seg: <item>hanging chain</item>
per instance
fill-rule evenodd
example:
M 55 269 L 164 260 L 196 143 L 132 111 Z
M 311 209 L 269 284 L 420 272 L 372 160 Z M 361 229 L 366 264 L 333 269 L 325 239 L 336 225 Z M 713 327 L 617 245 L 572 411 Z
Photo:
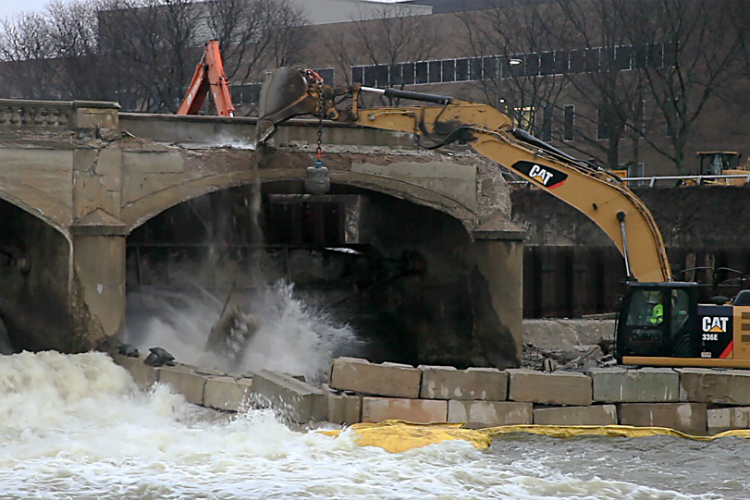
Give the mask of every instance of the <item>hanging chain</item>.
M 315 165 L 317 167 L 323 167 L 322 160 L 322 144 L 323 122 L 325 115 L 325 99 L 323 94 L 324 82 L 321 76 L 313 70 L 308 69 L 304 71 L 308 79 L 313 81 L 318 93 L 318 120 L 316 160 Z
M 323 122 L 324 117 L 325 113 L 325 100 L 323 94 L 323 82 L 321 78 L 316 82 L 319 96 L 319 120 L 317 134 L 317 153 L 316 166 L 321 168 L 322 164 L 322 144 Z

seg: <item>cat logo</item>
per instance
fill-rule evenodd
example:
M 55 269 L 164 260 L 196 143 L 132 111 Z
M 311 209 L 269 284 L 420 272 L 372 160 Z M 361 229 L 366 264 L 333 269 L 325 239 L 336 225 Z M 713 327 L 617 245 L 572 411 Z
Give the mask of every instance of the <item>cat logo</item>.
M 512 165 L 513 169 L 525 175 L 546 188 L 552 190 L 562 185 L 567 180 L 568 175 L 562 171 L 546 166 L 542 166 L 533 162 L 523 161 L 519 161 Z
M 720 333 L 725 333 L 727 330 L 727 323 L 729 319 L 728 317 L 713 317 L 707 316 L 702 318 L 702 328 L 703 332 Z
M 553 174 L 540 166 L 535 164 L 530 170 L 529 175 L 531 178 L 539 182 L 543 185 L 547 186 L 547 183 L 553 178 Z

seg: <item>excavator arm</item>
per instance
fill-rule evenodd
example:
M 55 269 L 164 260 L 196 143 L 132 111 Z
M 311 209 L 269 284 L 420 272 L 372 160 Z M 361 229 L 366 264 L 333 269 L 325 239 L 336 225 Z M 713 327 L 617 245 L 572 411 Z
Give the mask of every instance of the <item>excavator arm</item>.
M 366 127 L 412 133 L 420 146 L 432 149 L 455 142 L 468 143 L 477 153 L 510 169 L 526 180 L 579 210 L 599 226 L 615 244 L 625 259 L 628 278 L 644 282 L 671 282 L 671 271 L 661 234 L 650 212 L 643 202 L 614 175 L 576 159 L 521 130 L 513 128 L 510 118 L 488 105 L 469 103 L 449 97 L 389 89 L 385 90 L 362 87 L 358 85 L 333 89 L 325 85 L 314 72 L 281 67 L 268 76 L 262 89 L 258 137 L 261 144 L 271 136 L 276 125 L 292 117 L 310 114 Z M 359 96 L 362 92 L 382 94 L 388 97 L 429 102 L 434 106 L 358 108 Z M 346 96 L 352 96 L 351 106 L 343 111 L 337 108 L 337 100 Z
M 209 91 L 212 93 L 218 116 L 234 116 L 235 107 L 232 102 L 228 80 L 225 74 L 218 40 L 209 40 L 206 45 L 204 54 L 196 69 L 185 98 L 177 111 L 177 115 L 197 115 Z

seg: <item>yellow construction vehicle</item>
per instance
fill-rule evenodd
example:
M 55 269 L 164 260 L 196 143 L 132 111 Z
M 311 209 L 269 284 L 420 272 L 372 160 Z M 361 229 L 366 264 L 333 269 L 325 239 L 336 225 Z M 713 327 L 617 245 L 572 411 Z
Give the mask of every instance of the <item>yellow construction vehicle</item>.
M 741 153 L 734 151 L 703 151 L 697 153 L 699 160 L 699 175 L 713 176 L 724 175 L 735 175 L 744 177 L 725 178 L 713 179 L 705 182 L 710 184 L 731 185 L 743 185 L 747 183 L 750 176 L 750 172 L 746 166 L 740 166 Z
M 432 149 L 456 142 L 469 144 L 476 152 L 508 168 L 528 181 L 579 210 L 599 226 L 615 244 L 625 259 L 627 291 L 620 308 L 616 330 L 617 359 L 620 363 L 642 365 L 730 367 L 750 367 L 750 290 L 741 292 L 732 304 L 698 305 L 698 283 L 674 282 L 663 239 L 651 213 L 641 200 L 610 172 L 577 159 L 513 126 L 510 118 L 488 105 L 465 102 L 451 97 L 391 89 L 370 88 L 358 85 L 330 88 L 312 71 L 281 67 L 268 74 L 261 90 L 260 116 L 258 124 L 258 140 L 261 145 L 272 135 L 277 125 L 294 116 L 312 115 L 322 119 L 387 130 L 411 133 L 420 147 Z M 359 99 L 362 93 L 380 94 L 390 98 L 430 103 L 430 106 L 414 105 L 395 107 L 360 108 Z M 347 97 L 352 98 L 345 109 L 341 104 Z

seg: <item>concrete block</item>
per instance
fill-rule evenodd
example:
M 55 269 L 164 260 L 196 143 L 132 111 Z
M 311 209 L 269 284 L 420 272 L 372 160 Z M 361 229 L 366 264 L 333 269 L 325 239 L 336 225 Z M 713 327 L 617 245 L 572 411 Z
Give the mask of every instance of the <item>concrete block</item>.
M 531 424 L 533 419 L 533 405 L 529 403 L 498 401 L 475 401 L 449 400 L 448 405 L 448 422 L 454 423 L 465 422 L 468 428 L 481 428 L 506 425 L 523 424 Z
M 614 367 L 612 368 L 591 368 L 586 373 L 592 378 L 593 388 L 593 400 L 599 402 L 627 402 L 640 403 L 663 402 L 679 402 L 679 374 L 671 368 L 644 368 L 636 370 Z
M 207 378 L 204 390 L 204 406 L 222 410 L 237 411 L 248 398 L 252 387 L 252 379 L 246 378 L 237 378 L 229 376 L 211 376 Z
M 357 392 L 374 395 L 407 398 L 418 398 L 421 378 L 421 371 L 410 366 L 392 363 L 373 364 L 363 359 L 342 357 L 334 360 L 331 367 L 329 386 L 333 389 Z
M 707 425 L 709 434 L 714 434 L 731 429 L 731 408 L 719 408 L 717 409 L 711 409 L 707 410 Z
M 699 368 L 684 368 L 676 370 L 680 376 L 680 397 L 682 401 L 739 405 L 750 405 L 750 371 L 733 370 L 721 371 Z
M 129 371 L 136 384 L 143 390 L 149 390 L 158 380 L 158 374 L 156 369 L 143 363 L 145 356 L 139 357 L 129 357 L 119 354 L 114 354 L 113 356 L 114 362 Z
M 364 397 L 362 401 L 362 422 L 378 422 L 391 419 L 401 420 L 418 423 L 425 423 L 446 422 L 448 412 L 448 401 L 439 400 L 390 398 Z
M 534 424 L 549 425 L 614 425 L 618 423 L 618 419 L 616 405 L 607 405 L 577 406 L 562 407 L 534 408 Z
M 260 373 L 254 374 L 251 393 L 261 401 L 269 404 L 290 419 L 298 423 L 305 423 L 311 420 L 316 421 L 326 420 L 327 401 L 323 391 L 306 383 L 296 379 L 289 375 L 264 369 Z
M 419 397 L 425 399 L 476 400 L 503 401 L 507 399 L 507 384 L 508 374 L 495 368 L 470 368 L 466 370 L 457 370 L 453 367 L 433 366 L 418 366 L 422 372 L 421 387 Z
M 601 338 L 608 339 L 613 338 L 615 327 L 615 320 L 569 319 L 523 319 L 524 341 L 546 350 L 572 350 L 577 346 L 588 345 L 596 345 Z
M 562 371 L 547 373 L 523 369 L 507 370 L 509 377 L 509 392 L 508 399 L 513 401 L 530 402 L 538 404 L 583 406 L 592 404 L 592 385 L 591 378 L 581 373 L 575 372 L 566 372 Z
M 117 129 L 119 126 L 119 118 L 117 109 L 113 108 L 108 109 L 104 108 L 91 107 L 84 103 L 80 106 L 76 105 L 75 113 L 74 117 L 75 121 L 75 127 L 81 129 Z
M 206 383 L 206 377 L 195 373 L 194 368 L 186 365 L 177 365 L 172 367 L 166 366 L 157 368 L 159 383 L 168 385 L 176 392 L 184 395 L 188 402 L 198 405 L 203 405 L 204 388 Z
M 354 394 L 341 392 L 328 389 L 326 392 L 327 408 L 327 420 L 334 423 L 348 425 L 360 422 L 362 405 L 362 397 Z
M 734 429 L 746 429 L 750 428 L 750 407 L 734 407 L 732 408 L 720 408 L 707 410 L 708 429 L 710 434 L 713 434 L 727 430 Z
M 706 404 L 702 403 L 653 403 L 649 404 L 633 403 L 623 403 L 618 405 L 619 423 L 623 425 L 644 426 L 655 426 L 673 428 L 690 434 L 705 434 L 707 430 L 707 413 Z
M 750 407 L 737 407 L 735 408 L 731 408 L 730 417 L 730 424 L 732 428 L 737 429 L 745 429 L 750 428 Z

